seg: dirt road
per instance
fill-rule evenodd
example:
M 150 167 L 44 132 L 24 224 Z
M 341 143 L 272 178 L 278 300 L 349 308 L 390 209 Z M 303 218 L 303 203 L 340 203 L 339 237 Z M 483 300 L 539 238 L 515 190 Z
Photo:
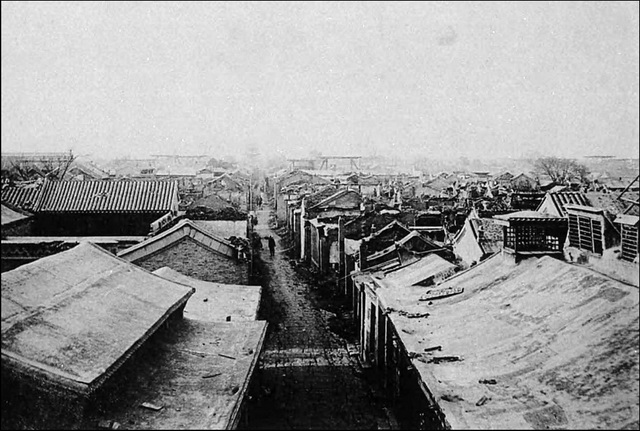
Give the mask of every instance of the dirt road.
M 269 210 L 258 211 L 258 224 L 255 230 L 264 238 L 260 269 L 262 277 L 263 295 L 262 317 L 271 323 L 261 358 L 257 376 L 260 387 L 249 406 L 249 429 L 392 429 L 397 427 L 382 398 L 361 368 L 355 354 L 353 346 L 329 329 L 330 318 L 336 318 L 332 313 L 319 308 L 313 294 L 314 286 L 297 271 L 283 250 L 282 241 L 268 226 Z M 273 235 L 277 245 L 274 257 L 270 256 L 266 238 Z

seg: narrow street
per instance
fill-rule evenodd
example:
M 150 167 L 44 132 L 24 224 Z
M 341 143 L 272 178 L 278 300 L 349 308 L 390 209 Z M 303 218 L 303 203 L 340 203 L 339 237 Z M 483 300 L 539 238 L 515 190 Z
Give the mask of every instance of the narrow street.
M 257 269 L 262 272 L 263 300 L 261 318 L 269 321 L 270 326 L 257 373 L 259 387 L 249 406 L 247 428 L 252 429 L 392 429 L 397 428 L 380 394 L 370 382 L 371 377 L 361 369 L 355 351 L 355 346 L 330 330 L 330 320 L 335 314 L 319 308 L 312 292 L 314 288 L 293 266 L 294 262 L 287 258 L 281 239 L 269 226 L 269 209 L 257 211 L 258 221 L 256 231 L 263 238 L 262 263 Z M 267 240 L 268 235 L 273 236 L 277 244 L 274 258 L 270 256 Z

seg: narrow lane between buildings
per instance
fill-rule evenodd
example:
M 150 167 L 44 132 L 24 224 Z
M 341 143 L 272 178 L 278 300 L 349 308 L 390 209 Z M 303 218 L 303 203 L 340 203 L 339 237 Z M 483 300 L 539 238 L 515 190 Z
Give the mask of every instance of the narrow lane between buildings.
M 283 241 L 269 225 L 270 211 L 266 209 L 257 211 L 258 223 L 254 229 L 264 240 L 257 269 L 260 273 L 263 289 L 263 302 L 261 308 L 261 318 L 269 321 L 270 326 L 257 371 L 257 387 L 248 406 L 248 422 L 245 426 L 250 429 L 393 429 L 398 428 L 377 387 L 366 373 L 361 369 L 354 345 L 330 330 L 330 319 L 336 315 L 318 307 L 311 290 L 317 288 L 298 272 L 283 247 Z M 267 242 L 268 235 L 276 240 L 275 255 L 271 258 Z

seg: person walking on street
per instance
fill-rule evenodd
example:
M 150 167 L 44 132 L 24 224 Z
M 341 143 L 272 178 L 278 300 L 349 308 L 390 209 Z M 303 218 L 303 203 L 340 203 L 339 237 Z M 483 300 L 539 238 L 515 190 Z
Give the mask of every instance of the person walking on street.
M 273 257 L 275 253 L 275 246 L 276 246 L 274 238 L 271 236 L 269 236 L 268 240 L 268 244 L 270 252 L 270 256 Z

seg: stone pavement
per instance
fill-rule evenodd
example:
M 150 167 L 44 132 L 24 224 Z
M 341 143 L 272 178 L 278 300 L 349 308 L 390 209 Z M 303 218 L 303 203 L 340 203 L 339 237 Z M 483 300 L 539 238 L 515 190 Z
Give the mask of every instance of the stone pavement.
M 314 307 L 309 284 L 296 272 L 284 251 L 279 237 L 269 227 L 269 209 L 257 211 L 258 219 L 256 230 L 264 239 L 261 260 L 263 295 L 262 318 L 270 321 L 270 328 L 260 360 L 256 378 L 259 387 L 248 406 L 248 429 L 393 429 L 397 427 L 394 420 L 390 418 L 383 398 L 369 382 L 358 361 L 357 356 L 349 353 L 346 341 L 329 330 L 327 318 L 332 314 Z M 266 239 L 270 234 L 275 238 L 277 244 L 275 256 L 270 257 Z

